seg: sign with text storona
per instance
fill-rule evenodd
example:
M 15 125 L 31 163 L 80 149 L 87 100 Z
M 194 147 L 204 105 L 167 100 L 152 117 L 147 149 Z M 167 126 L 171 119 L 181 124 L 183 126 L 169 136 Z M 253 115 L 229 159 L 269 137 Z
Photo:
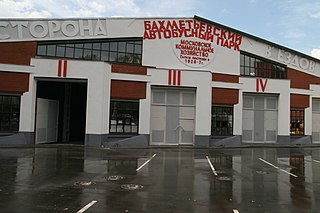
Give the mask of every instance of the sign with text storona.
M 0 21 L 0 41 L 11 40 L 39 40 L 43 39 L 64 38 L 84 37 L 88 37 L 107 36 L 107 20 L 103 19 L 80 19 L 78 20 L 43 20 L 21 21 L 16 20 L 4 21 Z
M 190 67 L 197 67 L 197 68 L 205 66 L 212 62 L 216 51 L 216 45 L 237 51 L 240 51 L 240 47 L 242 40 L 242 36 L 224 29 L 191 19 L 183 19 L 181 20 L 148 20 L 144 21 L 144 39 L 171 39 L 172 49 L 179 60 L 186 65 Z

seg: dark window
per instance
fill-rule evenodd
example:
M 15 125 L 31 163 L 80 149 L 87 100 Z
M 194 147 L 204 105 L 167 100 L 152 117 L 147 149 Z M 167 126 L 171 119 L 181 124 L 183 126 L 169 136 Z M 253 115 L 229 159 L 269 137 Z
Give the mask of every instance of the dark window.
M 257 77 L 269 78 L 282 79 L 287 79 L 286 66 L 260 58 L 257 56 L 253 56 L 253 55 L 242 52 L 241 51 L 240 58 L 240 75 L 244 76 Z
M 46 52 L 47 46 L 43 45 L 42 46 L 38 46 L 37 49 L 37 53 L 40 55 L 46 55 Z
M 139 102 L 137 101 L 111 101 L 110 106 L 110 125 L 109 132 L 112 133 L 133 134 L 138 134 L 139 114 Z
M 57 45 L 47 45 L 47 51 L 46 55 L 49 56 L 56 56 L 56 51 Z
M 231 106 L 212 106 L 212 110 L 211 127 L 211 135 L 214 136 L 229 136 L 233 135 L 233 107 Z
M 69 58 L 74 58 L 75 57 L 74 54 L 75 48 L 73 48 L 67 47 L 66 50 L 66 57 Z
M 20 96 L 0 95 L 0 132 L 15 132 L 19 131 L 19 127 L 20 107 Z
M 64 57 L 65 55 L 65 45 L 57 45 L 56 54 L 57 57 Z
M 304 109 L 291 109 L 290 112 L 290 134 L 293 135 L 304 135 Z
M 37 56 L 45 56 L 63 58 L 65 58 L 91 60 L 126 63 L 135 64 L 141 64 L 142 56 L 142 40 L 133 39 L 131 40 L 96 40 L 98 41 L 91 40 L 90 42 L 78 41 L 74 41 L 58 42 L 54 41 L 50 42 L 39 42 L 37 49 Z
M 83 49 L 75 48 L 75 54 L 74 58 L 82 59 L 83 57 Z
M 101 48 L 101 43 L 93 43 L 93 49 L 96 50 L 100 50 Z

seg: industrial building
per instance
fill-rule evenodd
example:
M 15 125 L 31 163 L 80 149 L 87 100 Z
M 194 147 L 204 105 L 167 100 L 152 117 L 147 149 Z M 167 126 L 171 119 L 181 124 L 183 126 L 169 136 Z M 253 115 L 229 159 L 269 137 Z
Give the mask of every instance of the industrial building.
M 122 18 L 72 19 L 0 19 L 0 144 L 72 143 L 98 147 L 139 147 L 181 145 L 200 147 L 232 146 L 247 144 L 276 144 L 283 145 L 320 143 L 320 60 L 280 45 L 200 17 L 178 18 Z

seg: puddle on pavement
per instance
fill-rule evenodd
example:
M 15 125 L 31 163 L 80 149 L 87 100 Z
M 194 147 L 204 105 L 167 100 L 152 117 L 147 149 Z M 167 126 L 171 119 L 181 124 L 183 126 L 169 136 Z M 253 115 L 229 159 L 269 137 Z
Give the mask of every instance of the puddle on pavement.
M 121 189 L 129 191 L 131 191 L 143 189 L 143 186 L 138 184 L 123 184 L 122 186 L 121 184 Z
M 122 180 L 125 178 L 123 176 L 115 175 L 111 175 L 113 176 L 108 176 L 105 178 L 109 181 L 117 181 Z
M 135 176 L 138 163 L 138 159 L 136 158 L 130 159 L 108 159 L 108 172 L 112 174 L 112 176 L 120 174 L 133 175 Z
M 69 198 L 87 201 L 88 197 L 106 200 L 106 203 L 100 202 L 101 208 L 109 212 L 120 212 L 119 208 L 124 211 L 122 204 L 128 209 L 142 209 L 146 212 L 157 212 L 158 206 L 171 207 L 172 198 L 180 197 L 195 201 L 200 200 L 208 200 L 200 205 L 184 202 L 182 206 L 179 202 L 172 205 L 178 212 L 218 212 L 223 208 L 229 208 L 231 202 L 240 208 L 245 209 L 250 207 L 248 203 L 255 203 L 254 208 L 263 202 L 262 212 L 277 212 L 284 207 L 289 207 L 287 212 L 317 212 L 320 206 L 316 198 L 320 196 L 318 185 L 320 179 L 319 164 L 315 161 L 320 161 L 320 149 L 304 152 L 307 156 L 291 155 L 291 150 L 282 149 L 279 156 L 279 149 L 247 149 L 235 150 L 231 157 L 232 150 L 199 150 L 161 149 L 157 150 L 157 160 L 152 161 L 140 172 L 136 172 L 137 167 L 145 162 L 150 155 L 133 153 L 134 150 L 106 151 L 100 152 L 87 150 L 85 151 L 73 148 L 45 149 L 36 148 L 30 150 L 18 149 L 0 149 L 2 182 L 0 189 L 0 198 L 3 204 L 0 208 L 4 212 L 19 212 L 21 206 L 25 207 L 25 212 L 35 212 L 33 203 L 43 203 L 36 212 L 43 212 L 57 203 L 60 210 L 72 211 L 79 208 L 78 203 L 70 204 Z M 287 171 L 298 175 L 298 179 L 270 166 L 262 164 L 258 159 L 262 157 Z M 206 155 L 211 156 L 211 161 L 216 169 L 217 175 L 213 175 L 206 159 Z M 36 197 L 34 190 L 25 190 L 33 187 L 39 184 Z M 74 188 L 60 186 L 65 183 L 69 183 Z M 47 179 L 55 174 L 55 179 Z M 251 212 L 257 209 L 247 209 Z M 125 196 L 128 192 L 130 197 Z M 101 178 L 104 183 L 100 182 Z
M 94 185 L 97 183 L 90 181 L 78 181 L 73 184 L 76 186 L 89 186 Z

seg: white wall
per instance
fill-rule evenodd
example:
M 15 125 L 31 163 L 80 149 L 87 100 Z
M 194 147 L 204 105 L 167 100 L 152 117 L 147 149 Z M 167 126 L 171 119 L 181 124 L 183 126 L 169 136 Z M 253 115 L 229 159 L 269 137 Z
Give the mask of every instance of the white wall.
M 289 94 L 290 88 L 290 80 L 266 79 L 262 79 L 263 83 L 267 80 L 264 93 L 261 90 L 261 84 L 259 92 L 256 91 L 256 82 L 257 84 L 256 78 L 250 78 L 240 77 L 240 84 L 242 84 L 241 97 L 239 100 L 239 104 L 234 108 L 237 113 L 235 118 L 238 122 L 236 124 L 236 128 L 235 132 L 239 133 L 241 131 L 242 133 L 242 108 L 243 102 L 242 98 L 244 93 L 253 93 L 258 94 L 256 93 L 265 94 L 275 94 L 279 95 L 278 104 L 278 135 L 286 136 L 290 135 L 290 92 Z
M 30 74 L 29 77 L 29 91 L 25 93 L 21 96 L 20 111 L 20 118 L 19 131 L 26 132 L 34 132 L 35 128 L 35 114 L 36 94 L 36 83 L 34 80 L 34 74 Z
M 312 99 L 310 96 L 309 101 L 309 106 L 311 107 L 306 108 L 305 111 L 305 116 L 304 131 L 305 131 L 304 134 L 307 135 L 312 135 Z
M 109 129 L 109 119 L 110 87 L 111 83 L 110 79 L 111 65 L 104 63 L 99 63 L 95 70 L 91 68 L 90 64 L 83 68 L 87 68 L 86 72 L 91 69 L 91 74 L 88 78 L 87 104 L 87 109 L 86 130 L 86 134 L 104 134 L 108 133 Z
M 243 37 L 243 41 L 241 46 L 241 50 L 245 51 L 276 62 L 287 65 L 287 67 L 309 74 L 317 76 L 320 76 L 320 65 L 319 60 L 315 59 L 314 60 L 307 57 L 302 54 L 298 54 L 297 52 L 289 51 L 281 48 L 274 45 L 263 43 L 262 42 L 245 37 Z
M 109 118 L 110 80 L 111 65 L 103 62 L 79 61 L 68 60 L 67 65 L 67 77 L 58 77 L 58 60 L 38 59 L 32 59 L 31 63 L 34 67 L 34 75 L 30 77 L 30 89 L 29 93 L 26 93 L 22 99 L 23 109 L 21 113 L 26 116 L 22 121 L 21 130 L 34 130 L 34 119 L 35 105 L 36 83 L 33 78 L 45 77 L 45 78 L 57 81 L 73 81 L 77 79 L 82 80 L 87 80 L 87 104 L 86 127 L 86 134 L 104 134 L 108 133 Z
M 305 120 L 306 125 L 305 127 L 305 131 L 309 133 L 309 135 L 312 135 L 312 128 L 313 130 L 312 122 L 313 124 L 312 117 L 312 100 L 313 98 L 318 99 L 320 98 L 320 85 L 312 85 L 311 83 L 310 88 L 310 106 L 307 112 L 306 113 L 306 122 Z M 308 111 L 308 116 L 307 114 Z
M 183 63 L 183 60 L 180 60 L 178 55 L 175 53 L 174 48 L 175 43 L 184 38 L 172 38 L 170 39 L 145 39 L 143 45 L 143 58 L 142 65 L 147 66 L 168 69 L 194 70 L 203 71 L 207 71 L 211 70 L 217 73 L 234 74 L 239 74 L 240 60 L 240 52 L 224 47 L 219 46 L 214 43 L 211 44 L 215 51 L 212 59 L 211 57 L 209 63 L 203 66 L 194 66 Z M 204 41 L 199 39 L 193 39 L 199 41 Z M 232 61 L 232 63 L 229 62 Z
M 242 135 L 242 119 L 243 101 L 243 94 L 242 90 L 239 90 L 239 100 L 238 104 L 235 104 L 234 107 L 233 120 L 234 118 L 233 129 L 233 134 L 236 135 Z
M 140 99 L 139 124 L 139 134 L 150 134 L 150 121 L 151 99 L 151 88 L 150 83 L 147 83 L 146 88 L 146 99 Z
M 181 70 L 181 85 L 174 88 L 184 87 L 195 88 L 196 90 L 196 109 L 195 132 L 196 135 L 211 135 L 211 127 L 210 129 L 211 123 L 211 93 L 212 89 L 211 85 L 212 79 L 212 75 L 210 72 L 196 71 L 192 71 L 194 72 L 189 71 Z M 164 69 L 153 69 L 147 69 L 151 76 L 151 82 L 150 86 L 168 86 L 168 70 Z M 147 102 L 150 104 L 150 101 Z M 150 117 L 149 122 L 150 124 Z

